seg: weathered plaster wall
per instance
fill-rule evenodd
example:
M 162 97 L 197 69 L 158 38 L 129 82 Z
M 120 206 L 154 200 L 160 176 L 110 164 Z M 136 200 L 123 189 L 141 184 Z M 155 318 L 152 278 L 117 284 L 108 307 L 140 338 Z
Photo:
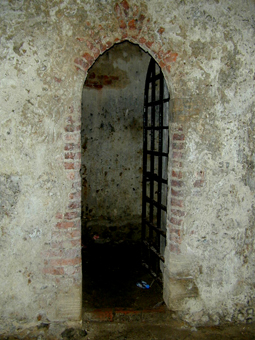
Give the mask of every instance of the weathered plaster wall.
M 87 71 L 99 55 L 115 43 L 126 39 L 138 44 L 158 61 L 164 72 L 171 94 L 171 163 L 169 171 L 171 186 L 169 192 L 168 241 L 166 256 L 164 298 L 168 305 L 189 321 L 201 323 L 229 320 L 249 321 L 253 319 L 255 275 L 254 230 L 254 75 L 255 71 L 254 40 L 254 18 L 255 6 L 253 0 L 181 1 L 107 1 L 103 0 L 38 2 L 26 0 L 2 0 L 0 5 L 1 53 L 0 83 L 1 141 L 1 181 L 0 296 L 1 314 L 0 331 L 15 331 L 17 325 L 58 320 L 79 320 L 81 308 L 80 223 L 80 109 L 82 89 Z
M 98 233 L 100 237 L 128 237 L 136 239 L 141 237 L 142 189 L 142 159 L 143 137 L 143 108 L 145 80 L 150 56 L 137 46 L 127 42 L 115 46 L 100 56 L 96 62 L 89 71 L 83 91 L 81 142 L 82 152 L 81 160 L 82 166 L 81 176 L 82 180 L 82 211 L 84 232 Z

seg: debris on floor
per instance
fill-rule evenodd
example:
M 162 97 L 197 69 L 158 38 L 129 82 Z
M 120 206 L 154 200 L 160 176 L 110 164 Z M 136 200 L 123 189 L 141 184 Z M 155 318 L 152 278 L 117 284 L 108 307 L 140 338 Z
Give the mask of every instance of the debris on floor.
M 0 335 L 0 340 L 67 340 L 231 340 L 255 340 L 255 324 L 228 324 L 219 326 L 205 327 L 191 327 L 179 321 L 171 320 L 171 322 L 155 324 L 151 322 L 128 322 L 124 323 L 118 322 L 93 322 L 82 325 L 84 329 L 80 328 L 71 327 L 63 330 L 63 325 L 57 325 L 56 329 L 51 325 L 50 329 L 45 328 L 43 331 L 37 328 L 29 329 L 17 332 L 11 335 Z

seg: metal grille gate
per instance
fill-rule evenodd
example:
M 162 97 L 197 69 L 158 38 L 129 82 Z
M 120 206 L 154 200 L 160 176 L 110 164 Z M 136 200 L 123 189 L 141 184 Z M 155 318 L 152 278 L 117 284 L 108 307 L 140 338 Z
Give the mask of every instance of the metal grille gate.
M 155 279 L 158 279 L 162 284 L 162 264 L 164 261 L 164 252 L 166 240 L 166 222 L 167 200 L 167 175 L 168 153 L 169 142 L 168 133 L 168 106 L 170 98 L 163 74 L 160 68 L 152 57 L 147 72 L 145 88 L 144 103 L 143 130 L 143 193 L 142 216 L 142 239 L 143 249 L 142 253 L 143 261 L 143 265 L 148 269 Z

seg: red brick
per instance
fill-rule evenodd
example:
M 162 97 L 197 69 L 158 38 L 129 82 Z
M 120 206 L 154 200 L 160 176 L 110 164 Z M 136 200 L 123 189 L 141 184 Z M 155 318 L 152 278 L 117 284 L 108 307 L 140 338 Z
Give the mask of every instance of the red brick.
M 123 31 L 121 38 L 122 41 L 126 39 L 127 39 L 128 35 L 126 31 Z
M 121 2 L 122 7 L 126 10 L 129 10 L 129 3 L 125 0 L 124 0 L 122 1 Z
M 90 41 L 88 41 L 87 39 L 86 44 L 90 51 L 91 50 L 94 48 L 94 44 Z
M 79 239 L 75 240 L 71 240 L 72 247 L 73 246 L 81 245 L 81 240 Z
M 122 29 L 126 29 L 127 26 L 126 25 L 125 21 L 122 19 L 121 18 L 119 25 L 120 28 Z
M 181 140 L 181 141 L 185 140 L 185 135 L 183 134 L 179 134 L 175 133 L 173 136 L 173 140 Z
M 81 199 L 81 191 L 77 191 L 79 192 L 71 193 L 69 195 L 69 199 L 73 200 L 74 198 L 76 200 Z
M 100 48 L 102 53 L 106 51 L 108 49 L 113 45 L 111 41 L 107 41 L 104 45 L 104 43 L 100 43 Z
M 87 71 L 90 66 L 89 63 L 88 63 L 82 58 L 75 58 L 74 62 L 78 69 L 80 69 L 84 71 Z
M 65 162 L 64 165 L 65 169 L 70 170 L 70 169 L 74 169 L 74 163 Z
M 65 159 L 74 159 L 75 155 L 76 154 L 72 152 L 68 152 L 66 153 L 65 154 Z
M 136 44 L 138 40 L 139 32 L 136 30 L 134 30 L 131 34 L 131 38 L 133 38 L 129 40 L 134 43 L 135 44 Z M 137 29 L 140 30 L 140 28 Z
M 94 57 L 89 54 L 90 53 L 85 52 L 82 57 L 86 59 L 87 62 L 91 65 L 94 61 Z
M 67 133 L 65 136 L 65 140 L 68 142 L 74 142 L 74 143 L 79 141 L 80 139 L 80 135 L 77 131 L 77 133 Z
M 177 254 L 180 254 L 180 248 L 178 244 L 170 244 L 170 251 Z
M 59 250 L 55 250 L 51 249 L 51 250 L 43 252 L 42 251 L 42 256 L 45 258 L 60 257 L 61 257 L 61 250 L 57 249 Z M 44 260 L 44 263 L 45 265 L 49 263 L 48 262 L 47 260 Z
M 161 68 L 165 68 L 166 64 L 162 61 L 161 62 L 160 60 L 159 65 Z
M 81 202 L 79 201 L 77 202 L 72 202 L 68 205 L 68 209 L 77 209 L 81 207 Z
M 63 218 L 63 214 L 59 212 L 54 216 L 58 219 L 62 219 Z
M 172 157 L 176 159 L 182 158 L 183 157 L 183 153 L 179 152 L 173 152 L 173 156 Z
M 173 209 L 171 209 L 171 213 L 174 215 L 179 216 L 177 217 L 181 217 L 185 216 L 185 211 Z
M 139 41 L 141 44 L 145 44 L 146 43 L 146 39 L 143 37 L 142 36 L 139 40 Z
M 170 74 L 171 70 L 171 66 L 170 65 L 166 65 L 166 69 Z
M 90 51 L 93 53 L 94 57 L 95 60 L 100 54 L 100 50 L 96 47 L 95 47 Z
M 67 143 L 64 148 L 66 150 L 64 151 L 69 151 L 74 149 L 76 146 L 74 143 Z
M 72 238 L 73 239 L 79 238 L 79 242 L 80 240 L 81 234 L 81 230 L 79 230 L 81 229 L 73 230 L 64 234 L 66 235 L 64 236 Z
M 173 170 L 172 173 L 172 177 L 177 177 L 175 178 L 181 179 L 182 177 L 182 172 L 180 171 L 177 172 Z
M 128 25 L 129 29 L 133 30 L 136 29 L 136 24 L 135 19 L 133 19 L 129 21 Z
M 138 18 L 138 21 L 141 23 L 143 23 L 145 19 L 145 16 L 142 14 L 140 14 Z
M 54 268 L 50 267 L 48 268 L 44 268 L 43 270 L 44 274 L 59 275 L 63 275 L 64 273 L 64 269 L 62 267 L 58 268 Z
M 171 188 L 171 195 L 174 196 L 183 197 L 183 192 L 181 191 L 173 190 L 175 189 Z
M 169 52 L 164 59 L 164 62 L 167 63 L 175 62 L 177 58 L 178 54 L 178 53 L 173 52 Z
M 74 226 L 74 222 L 58 222 L 56 225 L 56 227 L 60 229 L 64 229 L 73 228 Z
M 75 130 L 75 126 L 71 125 L 67 125 L 65 128 L 65 131 L 68 132 L 74 132 Z
M 152 41 L 148 41 L 144 44 L 149 48 L 151 48 L 151 46 L 152 46 L 154 42 Z
M 175 207 L 183 207 L 183 200 L 179 200 L 175 198 L 171 198 L 171 205 Z
M 81 258 L 79 257 L 75 257 L 77 258 L 67 259 L 54 259 L 50 260 L 50 263 L 52 267 L 56 267 L 60 266 L 61 268 L 61 266 L 72 265 L 70 266 L 76 265 L 81 263 Z
M 182 220 L 177 219 L 173 217 L 171 217 L 170 221 L 172 224 L 180 226 L 182 224 Z
M 64 216 L 65 218 L 65 219 L 69 220 L 74 219 L 79 217 L 79 213 L 77 212 L 66 212 Z
M 66 259 L 77 258 L 81 257 L 81 250 L 79 246 L 78 248 L 64 249 L 54 249 L 56 250 L 51 249 L 50 251 L 43 253 L 43 256 L 48 259 L 46 262 L 49 263 L 49 257 L 51 260 L 55 260 L 57 258 L 64 258 Z
M 175 234 L 170 234 L 170 241 L 175 243 L 176 244 L 181 244 L 181 240 L 179 236 Z
M 169 228 L 170 230 L 170 237 L 171 235 L 172 234 L 174 233 L 180 237 L 181 233 L 180 229 L 175 228 L 170 224 Z
M 171 186 L 174 187 L 183 187 L 184 184 L 183 181 L 173 180 L 171 182 Z
M 162 34 L 164 33 L 165 29 L 162 27 L 160 27 L 157 32 L 161 35 Z

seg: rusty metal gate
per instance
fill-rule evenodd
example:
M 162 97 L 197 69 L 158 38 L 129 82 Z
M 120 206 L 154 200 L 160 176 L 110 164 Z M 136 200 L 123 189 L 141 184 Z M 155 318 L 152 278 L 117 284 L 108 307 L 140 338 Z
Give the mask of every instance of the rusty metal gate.
M 153 277 L 162 283 L 162 265 L 164 262 L 164 252 L 166 240 L 166 224 L 167 202 L 167 188 L 168 184 L 167 179 L 168 150 L 169 146 L 168 121 L 169 104 L 170 96 L 161 69 L 152 57 L 147 72 L 145 88 L 144 103 L 143 130 L 143 192 L 142 215 L 142 238 L 143 252 L 142 250 L 143 265 L 149 270 Z

